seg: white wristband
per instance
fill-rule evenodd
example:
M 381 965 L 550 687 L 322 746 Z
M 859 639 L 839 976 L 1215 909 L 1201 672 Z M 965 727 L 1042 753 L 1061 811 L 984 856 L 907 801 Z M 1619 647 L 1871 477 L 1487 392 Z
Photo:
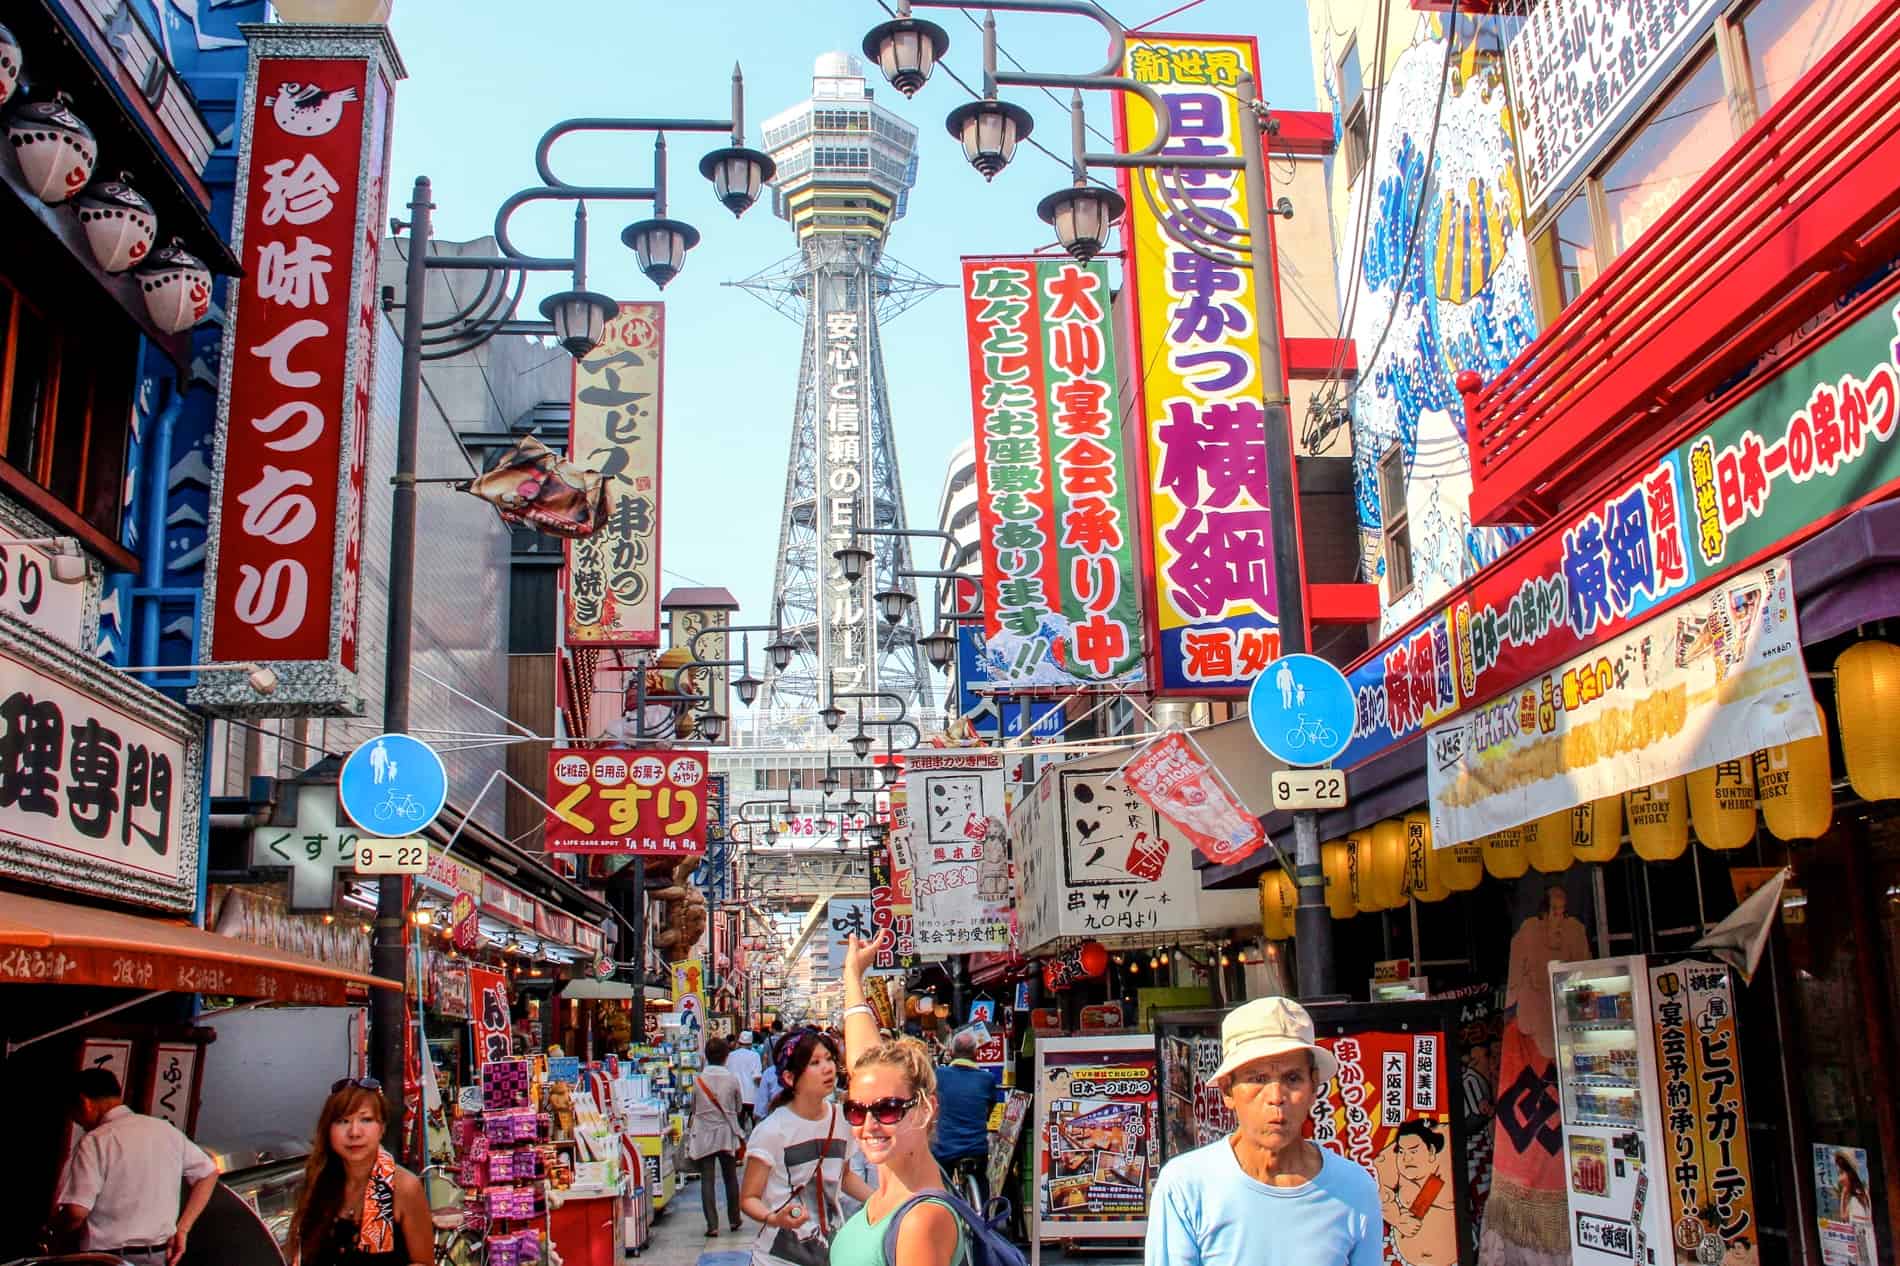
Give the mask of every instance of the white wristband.
M 873 1009 L 868 1004 L 855 1004 L 844 1009 L 841 1015 L 841 1021 L 856 1013 L 861 1013 L 875 1021 L 877 1017 Z

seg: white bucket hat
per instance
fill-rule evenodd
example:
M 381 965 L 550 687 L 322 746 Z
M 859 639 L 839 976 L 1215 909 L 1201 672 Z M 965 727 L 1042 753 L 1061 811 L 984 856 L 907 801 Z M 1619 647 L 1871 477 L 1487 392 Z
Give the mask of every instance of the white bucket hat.
M 1222 1022 L 1223 1060 L 1210 1079 L 1218 1084 L 1243 1066 L 1258 1060 L 1304 1050 L 1311 1052 L 1319 1085 L 1331 1082 L 1338 1072 L 1338 1059 L 1315 1041 L 1315 1027 L 1309 1014 L 1300 1004 L 1279 995 L 1251 1000 L 1229 1013 Z

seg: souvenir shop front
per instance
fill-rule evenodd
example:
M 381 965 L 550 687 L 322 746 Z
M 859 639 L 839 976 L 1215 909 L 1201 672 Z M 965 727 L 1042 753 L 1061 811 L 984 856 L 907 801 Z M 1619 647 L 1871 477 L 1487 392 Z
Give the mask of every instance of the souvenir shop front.
M 1892 1079 L 1900 969 L 1893 946 L 1900 877 L 1900 622 L 1900 472 L 1896 286 L 1888 282 L 1848 305 L 1767 374 L 1710 403 L 1683 441 L 1630 472 L 1618 491 L 1542 529 L 1348 672 L 1362 707 L 1347 767 L 1351 806 L 1320 819 L 1338 986 L 1355 997 L 1398 996 L 1443 1009 L 1431 1062 L 1457 1083 L 1452 1209 L 1462 1249 L 1593 1263 L 1636 1259 L 1853 1264 L 1893 1260 L 1900 1158 Z M 1366 1148 L 1395 1154 L 1397 1205 L 1429 1207 L 1399 1154 L 1419 1052 L 1396 1039 L 1366 1064 Z M 1269 865 L 1207 867 L 1205 881 L 1257 883 L 1268 937 L 1291 937 L 1292 888 Z M 1195 1059 L 1193 1016 L 1171 1031 L 1162 1040 Z M 1268 829 L 1290 851 L 1290 823 L 1269 816 Z

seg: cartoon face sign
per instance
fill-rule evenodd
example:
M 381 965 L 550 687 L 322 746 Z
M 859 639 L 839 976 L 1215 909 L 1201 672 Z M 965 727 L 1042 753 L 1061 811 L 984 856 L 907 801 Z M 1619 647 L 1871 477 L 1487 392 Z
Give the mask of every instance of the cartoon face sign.
M 271 107 L 275 121 L 282 130 L 290 135 L 316 137 L 328 134 L 341 122 L 345 103 L 356 101 L 358 95 L 355 88 L 325 91 L 319 85 L 281 82 L 276 93 L 265 99 L 265 104 Z

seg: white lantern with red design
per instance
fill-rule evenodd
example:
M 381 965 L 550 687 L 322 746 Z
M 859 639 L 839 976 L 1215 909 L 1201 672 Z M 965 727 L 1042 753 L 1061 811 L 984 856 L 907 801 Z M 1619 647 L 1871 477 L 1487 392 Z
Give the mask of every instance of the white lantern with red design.
M 156 214 L 150 203 L 130 185 L 130 176 L 122 172 L 118 180 L 100 182 L 88 188 L 74 203 L 95 260 L 108 273 L 121 273 L 145 261 L 155 240 L 157 224 Z
M 87 125 L 71 112 L 69 99 L 63 92 L 50 101 L 28 103 L 16 112 L 7 127 L 23 177 L 30 190 L 42 201 L 51 205 L 62 204 L 79 193 L 91 180 L 98 151 L 96 140 Z
M 149 263 L 136 274 L 150 318 L 164 333 L 175 334 L 191 329 L 208 314 L 211 301 L 212 275 L 204 263 L 186 250 L 178 239 L 174 239 L 152 255 Z
M 23 69 L 23 51 L 16 38 L 5 26 L 0 25 L 0 106 L 6 105 L 16 91 Z

